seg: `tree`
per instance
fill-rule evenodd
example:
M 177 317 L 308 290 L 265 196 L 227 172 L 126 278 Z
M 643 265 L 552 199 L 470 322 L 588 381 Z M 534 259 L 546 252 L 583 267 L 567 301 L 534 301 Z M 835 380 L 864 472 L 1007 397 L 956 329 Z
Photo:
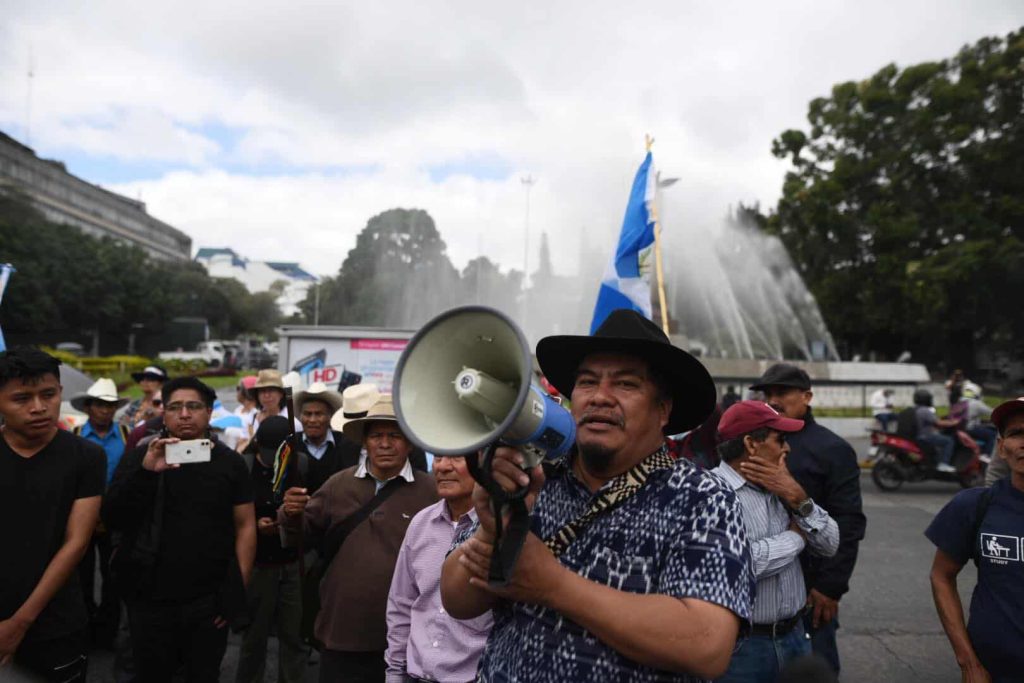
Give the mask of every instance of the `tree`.
M 849 352 L 877 351 L 891 358 L 907 347 L 929 359 L 971 368 L 977 341 L 1011 337 L 1008 331 L 1022 328 L 1022 312 L 1009 306 L 1000 311 L 982 302 L 998 300 L 1001 284 L 1019 281 L 1024 256 L 1024 153 L 1024 30 L 999 38 L 985 38 L 950 59 L 907 67 L 886 66 L 865 81 L 837 84 L 829 96 L 812 100 L 808 110 L 809 131 L 786 130 L 773 142 L 772 153 L 791 162 L 778 206 L 769 218 L 768 229 L 779 234 L 818 301 L 832 333 Z
M 428 213 L 419 209 L 392 209 L 372 217 L 358 236 L 356 246 L 349 252 L 336 277 L 323 279 L 320 290 L 320 321 L 325 324 L 401 327 L 415 327 L 462 300 L 459 276 L 446 254 L 446 246 Z M 301 306 L 308 319 L 312 318 L 313 294 L 312 289 Z
M 518 300 L 522 283 L 522 272 L 513 269 L 506 273 L 502 273 L 498 265 L 483 255 L 468 262 L 461 274 L 461 292 L 464 303 L 478 303 L 496 308 L 513 317 L 517 316 Z
M 230 338 L 246 331 L 270 334 L 281 317 L 272 293 L 249 294 L 239 281 L 211 278 L 200 264 L 152 260 L 142 249 L 107 238 L 95 238 L 69 226 L 49 222 L 23 197 L 11 192 L 0 192 L 0 254 L 17 268 L 0 307 L 0 321 L 11 342 L 53 343 L 97 335 L 104 351 L 123 352 L 129 336 L 139 330 L 157 346 L 171 319 L 181 316 L 206 317 L 215 336 Z

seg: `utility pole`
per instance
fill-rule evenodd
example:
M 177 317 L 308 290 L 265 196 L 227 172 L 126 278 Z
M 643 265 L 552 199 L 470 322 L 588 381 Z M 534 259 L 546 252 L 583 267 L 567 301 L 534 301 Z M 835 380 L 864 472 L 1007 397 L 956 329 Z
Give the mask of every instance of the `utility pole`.
M 530 211 L 530 195 L 532 187 L 536 181 L 531 174 L 521 178 L 521 183 L 525 187 L 526 193 L 524 230 L 524 251 L 521 316 L 520 322 L 525 332 L 527 324 L 528 311 L 527 300 L 527 289 L 528 267 Z

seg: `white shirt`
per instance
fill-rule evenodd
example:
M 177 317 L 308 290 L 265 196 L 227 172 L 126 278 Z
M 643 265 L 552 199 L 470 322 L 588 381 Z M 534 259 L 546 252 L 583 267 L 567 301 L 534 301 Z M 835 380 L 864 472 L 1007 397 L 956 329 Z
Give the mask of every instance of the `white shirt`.
M 376 483 L 376 488 L 375 493 L 379 492 L 384 485 L 391 479 L 385 480 L 377 479 L 369 470 L 366 463 L 366 459 L 362 459 L 364 460 L 360 463 L 354 476 L 358 478 L 373 478 Z M 398 475 L 410 483 L 415 483 L 415 478 L 412 467 L 407 458 L 404 466 Z

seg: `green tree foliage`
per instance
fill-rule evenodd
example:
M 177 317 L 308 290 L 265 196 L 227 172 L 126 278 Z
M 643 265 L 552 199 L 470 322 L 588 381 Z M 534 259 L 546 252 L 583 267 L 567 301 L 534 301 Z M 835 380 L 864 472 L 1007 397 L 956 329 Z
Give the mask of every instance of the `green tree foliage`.
M 431 217 L 424 210 L 395 208 L 372 217 L 357 238 L 356 245 L 348 254 L 335 277 L 324 278 L 320 285 L 320 323 L 325 324 L 415 328 L 439 313 L 451 307 L 480 300 L 510 311 L 514 308 L 520 282 L 519 274 L 503 275 L 486 257 L 469 263 L 461 275 L 450 262 L 445 245 Z M 307 320 L 312 321 L 316 289 L 311 288 L 301 308 Z
M 780 235 L 818 301 L 832 333 L 850 353 L 876 351 L 891 358 L 908 347 L 921 359 L 972 367 L 976 342 L 1009 339 L 1024 330 L 1024 310 L 1002 304 L 1008 291 L 1023 291 L 1024 255 L 1024 29 L 1002 38 L 987 38 L 964 48 L 953 58 L 904 68 L 888 65 L 866 80 L 835 85 L 830 96 L 812 100 L 808 110 L 809 131 L 786 130 L 773 143 L 773 153 L 792 162 L 778 206 L 769 218 L 768 229 Z
M 74 228 L 49 222 L 21 196 L 0 193 L 0 261 L 13 263 L 18 272 L 11 278 L 0 311 L 0 321 L 7 336 L 28 341 L 50 342 L 87 337 L 97 330 L 105 352 L 123 352 L 134 324 L 142 324 L 142 334 L 159 344 L 159 336 L 173 318 L 181 316 L 206 317 L 215 337 L 232 337 L 245 332 L 270 334 L 281 317 L 272 293 L 249 294 L 238 280 L 211 278 L 199 263 L 172 263 L 149 258 L 141 249 L 106 238 L 94 238 Z

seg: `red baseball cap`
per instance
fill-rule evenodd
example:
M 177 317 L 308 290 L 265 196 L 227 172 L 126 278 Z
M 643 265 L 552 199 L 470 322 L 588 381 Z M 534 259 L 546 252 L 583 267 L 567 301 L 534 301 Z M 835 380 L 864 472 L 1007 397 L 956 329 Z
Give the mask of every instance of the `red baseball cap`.
M 786 417 L 777 412 L 767 404 L 761 401 L 746 400 L 735 403 L 726 410 L 722 416 L 718 426 L 718 435 L 722 441 L 734 439 L 764 427 L 783 432 L 798 432 L 805 426 L 803 421 Z
M 990 418 L 991 422 L 995 425 L 1000 434 L 1003 432 L 1004 426 L 1008 418 L 1017 413 L 1024 411 L 1024 397 L 1018 397 L 1018 398 L 1005 401 L 995 408 L 992 413 Z

